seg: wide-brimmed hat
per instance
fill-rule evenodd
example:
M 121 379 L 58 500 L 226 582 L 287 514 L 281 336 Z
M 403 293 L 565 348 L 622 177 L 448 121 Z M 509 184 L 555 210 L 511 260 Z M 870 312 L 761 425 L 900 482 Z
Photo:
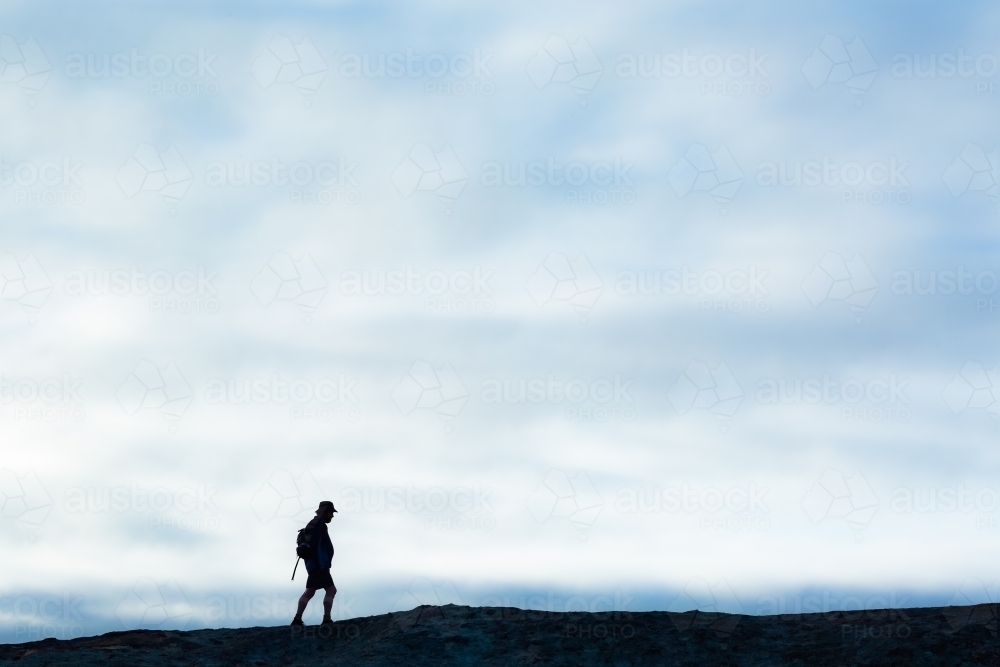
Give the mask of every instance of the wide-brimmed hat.
M 337 511 L 334 506 L 334 504 L 330 501 L 321 501 L 316 512 L 317 514 L 322 512 L 327 509 L 331 509 L 335 514 Z

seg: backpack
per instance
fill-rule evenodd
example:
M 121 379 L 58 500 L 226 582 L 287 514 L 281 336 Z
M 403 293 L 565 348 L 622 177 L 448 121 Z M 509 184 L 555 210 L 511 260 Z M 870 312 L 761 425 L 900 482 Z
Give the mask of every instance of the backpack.
M 311 523 L 298 531 L 296 551 L 298 557 L 293 572 L 292 581 L 296 573 L 299 560 L 305 559 L 308 560 L 316 555 L 316 546 L 313 541 L 314 533 Z
M 307 560 L 316 556 L 317 546 L 313 541 L 314 531 L 312 525 L 308 525 L 298 531 L 296 553 L 299 558 Z

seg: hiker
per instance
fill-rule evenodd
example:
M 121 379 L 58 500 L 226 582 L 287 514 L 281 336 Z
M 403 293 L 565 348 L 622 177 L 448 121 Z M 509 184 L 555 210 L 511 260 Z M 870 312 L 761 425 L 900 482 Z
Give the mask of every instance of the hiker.
M 337 591 L 331 576 L 331 568 L 334 551 L 327 527 L 337 511 L 331 501 L 321 501 L 314 517 L 303 530 L 311 533 L 312 554 L 304 559 L 308 576 L 305 590 L 298 602 L 298 609 L 291 626 L 303 626 L 302 615 L 317 589 L 323 588 L 326 594 L 323 600 L 324 614 L 322 625 L 332 623 L 331 615 L 332 605 Z

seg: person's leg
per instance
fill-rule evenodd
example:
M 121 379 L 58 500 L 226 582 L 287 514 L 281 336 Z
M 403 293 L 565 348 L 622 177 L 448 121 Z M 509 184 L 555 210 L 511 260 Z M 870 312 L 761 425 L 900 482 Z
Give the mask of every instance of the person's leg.
M 299 599 L 297 612 L 295 618 L 300 620 L 308 603 L 312 598 L 317 590 L 315 589 L 306 588 L 303 594 Z
M 334 599 L 337 592 L 335 585 L 331 585 L 325 589 L 326 593 L 323 601 L 324 611 L 324 618 L 330 618 Z

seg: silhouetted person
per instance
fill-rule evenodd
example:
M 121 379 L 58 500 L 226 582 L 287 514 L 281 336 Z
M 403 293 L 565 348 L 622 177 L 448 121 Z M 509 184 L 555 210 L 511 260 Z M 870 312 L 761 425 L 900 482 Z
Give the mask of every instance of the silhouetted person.
M 303 625 L 302 615 L 317 589 L 323 588 L 326 593 L 323 601 L 324 611 L 323 624 L 332 623 L 331 615 L 332 605 L 337 591 L 331 576 L 332 559 L 334 552 L 327 526 L 337 512 L 331 501 L 321 501 L 315 516 L 307 525 L 306 530 L 312 530 L 312 541 L 315 546 L 314 555 L 304 560 L 308 575 L 305 591 L 299 600 L 297 612 L 291 625 Z

